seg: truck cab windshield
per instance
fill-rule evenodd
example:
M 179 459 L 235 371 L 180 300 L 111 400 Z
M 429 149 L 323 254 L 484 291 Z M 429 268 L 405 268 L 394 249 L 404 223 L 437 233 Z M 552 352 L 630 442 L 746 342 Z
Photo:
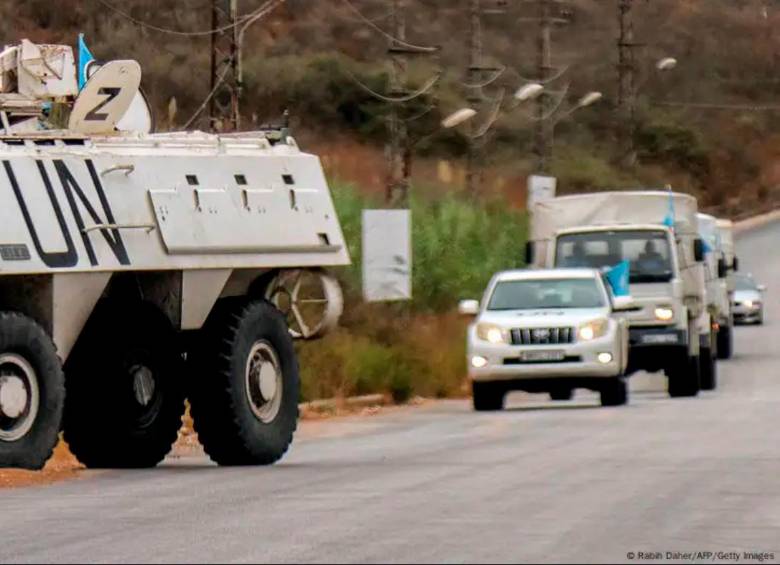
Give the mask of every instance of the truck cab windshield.
M 630 261 L 630 283 L 669 282 L 673 277 L 673 271 L 671 250 L 666 232 L 645 230 L 625 231 L 624 230 L 571 234 L 560 236 L 557 241 L 555 263 L 557 267 L 573 268 L 578 267 L 599 268 L 612 267 L 626 260 Z

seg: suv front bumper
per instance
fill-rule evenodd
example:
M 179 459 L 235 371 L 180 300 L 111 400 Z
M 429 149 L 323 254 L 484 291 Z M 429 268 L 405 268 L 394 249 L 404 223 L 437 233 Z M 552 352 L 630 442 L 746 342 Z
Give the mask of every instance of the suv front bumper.
M 524 346 L 510 345 L 497 345 L 481 342 L 470 347 L 468 356 L 469 378 L 475 381 L 509 381 L 549 379 L 573 377 L 584 377 L 609 378 L 622 375 L 625 367 L 625 362 L 617 332 L 612 332 L 606 336 L 589 342 L 578 342 L 573 344 Z M 561 353 L 564 358 L 560 361 L 548 361 L 536 362 L 523 360 L 523 354 L 529 353 L 547 352 Z M 482 357 L 488 363 L 483 367 L 473 367 L 474 357 Z M 597 357 L 603 353 L 607 353 L 612 357 L 608 363 L 602 363 Z

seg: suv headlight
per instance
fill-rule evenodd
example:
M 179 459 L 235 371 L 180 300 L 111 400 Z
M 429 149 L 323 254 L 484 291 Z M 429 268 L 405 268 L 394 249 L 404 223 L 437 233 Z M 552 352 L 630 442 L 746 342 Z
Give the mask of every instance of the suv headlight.
M 672 307 L 663 306 L 654 308 L 654 314 L 656 319 L 660 321 L 668 322 L 674 319 L 674 310 Z
M 497 325 L 488 323 L 479 323 L 477 326 L 476 331 L 478 338 L 484 341 L 495 344 L 508 344 L 510 341 L 510 331 L 505 329 Z
M 580 325 L 578 329 L 578 336 L 581 341 L 590 341 L 602 337 L 607 333 L 609 326 L 609 321 L 605 318 L 598 319 L 586 322 Z

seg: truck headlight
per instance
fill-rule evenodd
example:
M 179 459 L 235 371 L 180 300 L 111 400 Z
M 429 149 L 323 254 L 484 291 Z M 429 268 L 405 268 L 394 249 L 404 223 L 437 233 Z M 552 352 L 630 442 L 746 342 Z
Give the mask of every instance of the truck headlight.
M 508 344 L 510 341 L 510 336 L 509 331 L 494 324 L 486 323 L 481 323 L 477 325 L 477 335 L 479 339 L 494 344 Z
M 655 307 L 654 314 L 657 320 L 667 322 L 673 320 L 674 316 L 674 309 L 670 307 Z
M 580 340 L 589 341 L 604 336 L 607 332 L 609 324 L 608 320 L 604 318 L 601 318 L 581 324 L 578 329 L 578 335 Z

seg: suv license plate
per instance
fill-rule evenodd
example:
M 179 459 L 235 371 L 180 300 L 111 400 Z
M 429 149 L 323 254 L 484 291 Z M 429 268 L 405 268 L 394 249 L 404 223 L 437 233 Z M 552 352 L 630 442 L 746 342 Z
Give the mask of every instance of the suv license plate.
M 522 352 L 520 357 L 522 361 L 529 362 L 542 362 L 561 361 L 565 359 L 565 353 L 562 351 L 525 351 L 527 352 Z
M 678 338 L 676 334 L 647 334 L 642 336 L 642 343 L 647 344 L 674 344 L 678 343 Z

